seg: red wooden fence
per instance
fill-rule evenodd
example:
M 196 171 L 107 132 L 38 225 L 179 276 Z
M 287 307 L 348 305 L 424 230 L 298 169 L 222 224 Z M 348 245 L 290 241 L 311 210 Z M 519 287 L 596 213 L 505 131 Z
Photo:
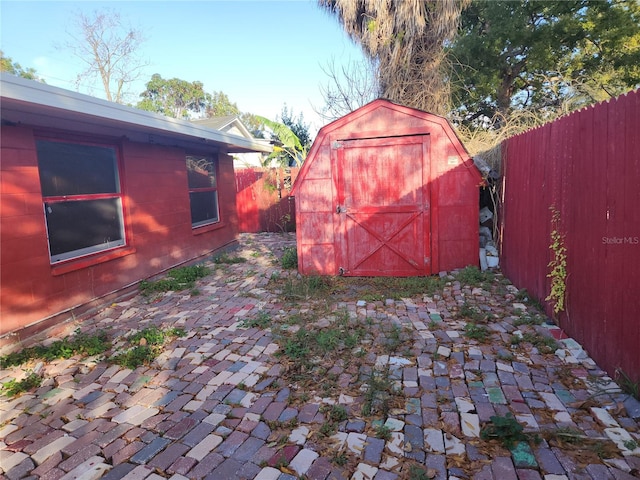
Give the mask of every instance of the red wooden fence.
M 531 295 L 543 302 L 548 314 L 552 313 L 549 303 L 544 301 L 550 291 L 549 264 L 552 257 L 549 247 L 550 241 L 552 205 L 560 212 L 560 231 L 564 234 L 567 251 L 566 311 L 560 315 L 559 324 L 569 335 L 577 340 L 594 360 L 612 376 L 619 368 L 636 381 L 640 381 L 640 91 L 635 91 L 617 99 L 576 112 L 547 125 L 509 139 L 502 144 L 504 168 L 502 270 L 518 288 L 526 288 Z
M 257 168 L 237 169 L 235 173 L 236 185 L 236 201 L 239 223 L 239 231 L 245 233 L 295 231 L 295 210 L 294 199 L 288 196 L 293 182 L 300 168 L 282 169 Z

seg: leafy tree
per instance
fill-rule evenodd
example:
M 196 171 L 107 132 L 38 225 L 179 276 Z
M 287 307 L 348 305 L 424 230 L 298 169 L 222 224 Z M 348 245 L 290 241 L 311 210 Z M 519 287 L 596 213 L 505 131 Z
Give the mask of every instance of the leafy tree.
M 312 142 L 307 126 L 304 122 L 302 113 L 295 119 L 292 112 L 284 105 L 281 115 L 281 122 L 273 121 L 263 117 L 257 116 L 253 116 L 262 124 L 262 130 L 267 130 L 274 144 L 273 152 L 266 158 L 265 167 L 274 163 L 282 167 L 293 166 L 300 166 L 304 161 Z
M 293 109 L 289 109 L 286 104 L 285 104 L 280 115 L 280 119 L 283 124 L 288 127 L 299 140 L 302 150 L 308 151 L 312 143 L 312 139 L 309 130 L 309 125 L 305 124 L 303 115 L 301 112 L 296 118 L 294 115 Z
M 228 96 L 224 93 L 220 91 L 215 91 L 208 99 L 208 105 L 206 106 L 205 115 L 207 117 L 234 115 L 240 115 L 240 111 L 238 108 L 236 103 L 231 102 Z
M 204 91 L 203 83 L 198 81 L 190 82 L 176 78 L 168 79 L 163 79 L 161 75 L 155 73 L 146 85 L 146 90 L 141 94 L 142 100 L 137 104 L 137 108 L 163 114 L 170 117 L 179 118 L 188 118 L 193 115 L 205 112 L 211 107 L 211 96 Z
M 22 77 L 27 79 L 39 81 L 45 83 L 43 79 L 38 76 L 36 70 L 32 68 L 24 68 L 18 63 L 13 61 L 10 57 L 6 57 L 1 49 L 0 51 L 0 71 L 7 72 L 14 75 Z
M 86 68 L 77 76 L 76 81 L 77 87 L 85 80 L 92 80 L 97 76 L 101 81 L 107 100 L 119 103 L 124 103 L 125 87 L 138 79 L 142 73 L 142 69 L 148 65 L 137 56 L 137 51 L 144 40 L 143 33 L 139 30 L 126 26 L 118 13 L 110 10 L 94 11 L 91 16 L 78 12 L 75 17 L 76 33 L 69 33 L 71 39 L 66 45 L 69 50 L 85 64 Z
M 255 138 L 265 138 L 264 124 L 261 120 L 261 117 L 247 112 L 240 113 L 240 118 L 243 123 L 248 129 Z
M 406 105 L 440 114 L 447 112 L 449 108 L 449 85 L 446 79 L 447 66 L 443 44 L 451 40 L 456 32 L 461 9 L 471 0 L 416 0 L 408 1 L 334 0 L 318 0 L 319 4 L 339 19 L 348 35 L 361 46 L 364 52 L 377 66 L 376 75 L 382 96 Z
M 456 62 L 454 82 L 454 103 L 457 107 L 456 114 L 465 122 L 478 125 L 478 119 L 494 119 L 493 126 L 501 127 L 514 110 L 530 109 L 541 115 L 553 116 L 563 109 L 573 109 L 620 94 L 640 84 L 640 3 L 635 0 L 560 0 L 532 1 L 476 0 L 463 12 L 460 33 L 451 46 L 450 53 Z

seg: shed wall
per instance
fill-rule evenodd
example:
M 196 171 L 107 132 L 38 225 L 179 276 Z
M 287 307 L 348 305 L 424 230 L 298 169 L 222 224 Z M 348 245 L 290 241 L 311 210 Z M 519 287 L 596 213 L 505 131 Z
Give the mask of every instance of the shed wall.
M 340 140 L 426 135 L 430 135 L 430 178 L 425 178 L 431 193 L 429 209 L 431 228 L 431 264 L 433 273 L 478 264 L 478 188 L 482 179 L 453 132 L 443 119 L 382 101 L 377 101 L 338 120 L 321 130 L 312 148 L 295 187 L 297 235 L 300 273 L 314 274 L 339 275 L 338 259 L 342 257 L 339 250 L 344 250 L 336 211 L 338 186 L 341 166 L 332 164 L 331 146 L 333 142 Z M 381 177 L 386 172 L 377 172 Z
M 329 143 L 323 143 L 318 146 L 315 159 L 309 166 L 305 180 L 300 185 L 299 193 L 295 195 L 296 209 L 296 222 L 297 242 L 299 257 L 299 269 L 301 273 L 306 274 L 336 275 L 339 271 L 336 262 L 335 208 L 336 200 L 336 187 L 332 173 L 330 156 L 331 152 Z
M 0 334 L 11 332 L 67 310 L 89 304 L 98 298 L 124 288 L 172 267 L 198 258 L 235 241 L 238 221 L 235 204 L 235 183 L 232 159 L 228 154 L 219 156 L 218 187 L 221 223 L 213 229 L 192 230 L 185 164 L 185 151 L 181 149 L 123 141 L 121 145 L 125 219 L 129 245 L 135 249 L 133 253 L 101 263 L 56 275 L 50 264 L 33 129 L 25 127 L 2 126 L 0 195 L 2 208 L 0 215 L 0 278 L 2 287 L 0 294 Z

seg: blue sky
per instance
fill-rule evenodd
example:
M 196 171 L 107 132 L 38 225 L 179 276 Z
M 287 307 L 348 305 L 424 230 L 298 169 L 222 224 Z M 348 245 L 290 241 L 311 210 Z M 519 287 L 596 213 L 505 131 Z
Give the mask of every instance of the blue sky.
M 62 46 L 70 40 L 67 32 L 74 30 L 74 12 L 81 10 L 87 14 L 107 8 L 119 12 L 123 21 L 144 32 L 146 39 L 140 50 L 141 56 L 150 62 L 141 81 L 131 91 L 137 95 L 144 90 L 144 85 L 155 72 L 164 77 L 203 82 L 207 92 L 222 91 L 242 110 L 275 119 L 285 104 L 297 115 L 301 111 L 314 132 L 325 123 L 313 112 L 325 104 L 319 88 L 330 80 L 323 71 L 332 60 L 339 64 L 363 58 L 360 49 L 346 35 L 336 19 L 318 7 L 315 1 L 305 0 L 224 1 L 220 0 L 182 1 L 114 1 L 106 2 L 78 1 L 72 2 L 50 1 L 0 0 L 1 48 L 6 56 L 25 67 L 33 67 L 48 84 L 75 90 L 74 79 L 83 66 Z M 104 94 L 97 82 L 92 90 L 89 85 L 83 85 L 79 91 L 103 98 Z

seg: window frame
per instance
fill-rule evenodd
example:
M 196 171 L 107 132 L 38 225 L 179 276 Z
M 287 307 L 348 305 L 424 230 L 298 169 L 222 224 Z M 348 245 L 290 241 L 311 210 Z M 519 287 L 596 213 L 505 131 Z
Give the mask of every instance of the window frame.
M 116 142 L 105 140 L 99 140 L 62 135 L 49 135 L 42 133 L 35 135 L 38 174 L 40 179 L 41 195 L 49 259 L 54 275 L 58 275 L 123 256 L 136 251 L 130 245 L 129 232 L 126 209 L 125 195 L 123 187 L 123 170 L 121 150 L 120 145 Z M 38 142 L 61 143 L 74 146 L 84 146 L 110 149 L 113 153 L 113 168 L 115 192 L 85 193 L 78 193 L 51 195 L 45 195 L 43 187 L 43 171 L 38 150 Z M 115 211 L 118 217 L 115 221 L 120 238 L 113 240 L 59 253 L 54 254 L 51 241 L 50 224 L 47 208 L 56 204 L 64 204 L 71 205 L 71 202 L 84 202 L 101 201 L 115 199 Z
M 222 223 L 220 204 L 219 187 L 219 160 L 215 154 L 202 154 L 188 151 L 185 155 L 185 167 L 187 175 L 187 187 L 189 199 L 191 227 L 194 233 L 199 233 L 220 227 Z M 195 157 L 199 159 L 208 160 L 213 166 L 213 170 L 209 175 L 210 179 L 212 172 L 214 180 L 214 185 L 205 187 L 199 186 L 192 186 L 190 183 L 189 167 L 188 162 L 190 157 Z M 215 219 L 207 219 L 196 222 L 193 221 L 193 202 L 192 195 L 200 193 L 208 193 L 213 192 L 215 196 L 215 204 L 216 214 Z

